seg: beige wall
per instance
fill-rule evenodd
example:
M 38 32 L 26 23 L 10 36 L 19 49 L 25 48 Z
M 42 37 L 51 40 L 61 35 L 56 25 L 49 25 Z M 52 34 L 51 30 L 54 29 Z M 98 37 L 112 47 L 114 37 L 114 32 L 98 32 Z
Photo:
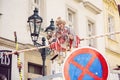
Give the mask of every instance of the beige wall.
M 27 80 L 27 78 L 33 78 L 40 77 L 43 75 L 31 74 L 33 73 L 28 73 L 28 62 L 34 63 L 35 64 L 42 65 L 42 61 L 41 54 L 37 51 L 30 51 L 32 52 L 27 52 L 26 54 L 26 51 L 24 56 L 25 62 L 24 60 L 25 64 L 24 65 L 25 69 L 25 73 L 24 77 L 25 75 L 25 80 Z M 47 60 L 50 58 L 46 57 L 45 65 L 46 67 L 47 72 L 46 75 L 50 74 L 51 63 L 50 60 Z
M 105 50 L 106 49 L 105 51 L 106 55 L 105 53 L 107 61 L 109 68 L 109 80 L 113 80 L 113 77 L 112 79 L 113 75 L 115 80 L 119 80 L 118 77 L 118 73 L 120 72 L 112 69 L 117 68 L 117 65 L 120 65 L 119 60 L 120 62 L 120 48 L 119 50 L 120 46 L 120 35 L 118 34 L 116 35 L 115 36 L 115 40 L 113 40 L 107 37 L 105 37 L 105 48 L 106 46 Z M 114 26 L 115 32 L 119 31 L 120 29 L 119 30 L 120 21 L 119 23 L 120 20 L 118 11 L 117 6 L 118 2 L 117 1 L 115 2 L 114 0 L 110 0 L 113 2 L 109 3 L 111 1 L 107 0 L 109 1 L 105 0 L 103 0 L 104 8 L 104 23 L 105 21 L 104 26 L 105 32 L 108 32 L 108 14 L 111 14 L 114 18 L 115 21 L 114 24 L 115 22 Z

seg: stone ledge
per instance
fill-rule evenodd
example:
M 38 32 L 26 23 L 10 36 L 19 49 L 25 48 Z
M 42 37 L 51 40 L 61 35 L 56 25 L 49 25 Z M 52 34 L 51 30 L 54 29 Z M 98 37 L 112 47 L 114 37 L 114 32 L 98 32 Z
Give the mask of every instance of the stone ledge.
M 90 2 L 88 1 L 84 1 L 86 2 L 83 2 L 84 7 L 96 14 L 100 14 L 102 10 L 100 9 L 96 6 Z

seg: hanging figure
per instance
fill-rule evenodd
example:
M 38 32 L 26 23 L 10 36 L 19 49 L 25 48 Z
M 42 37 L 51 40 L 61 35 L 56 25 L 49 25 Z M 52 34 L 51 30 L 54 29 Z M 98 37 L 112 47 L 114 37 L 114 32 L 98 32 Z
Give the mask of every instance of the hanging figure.
M 53 35 L 54 38 L 53 39 L 54 41 L 50 44 L 50 48 L 55 51 L 56 55 L 50 60 L 53 60 L 57 57 L 60 52 L 63 52 L 70 51 L 72 47 L 78 46 L 78 44 L 75 44 L 77 40 L 77 43 L 81 42 L 80 41 L 79 37 L 74 34 L 73 31 L 71 31 L 69 27 L 65 26 L 66 24 L 66 22 L 62 19 L 60 18 L 62 17 L 58 17 L 56 21 L 56 27 L 57 25 L 55 33 Z

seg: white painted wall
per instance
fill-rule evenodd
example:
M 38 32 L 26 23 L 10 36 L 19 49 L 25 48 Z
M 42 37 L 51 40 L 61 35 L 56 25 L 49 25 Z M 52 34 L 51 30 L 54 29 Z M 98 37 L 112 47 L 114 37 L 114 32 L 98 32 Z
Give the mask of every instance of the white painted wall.
M 48 25 L 47 23 L 48 26 L 51 19 L 52 17 L 55 21 L 57 18 L 58 17 L 63 17 L 61 18 L 65 19 L 65 14 L 66 16 L 65 11 L 65 0 L 46 0 L 46 11 L 47 21 Z
M 17 33 L 18 38 L 18 42 L 24 43 L 28 43 L 30 41 L 30 37 L 27 30 L 27 24 L 28 12 L 27 14 L 28 10 L 28 1 L 26 0 L 10 0 L 12 1 L 5 0 L 1 0 L 1 4 L 2 2 L 1 7 L 2 7 L 1 10 L 0 10 L 3 15 L 0 17 L 1 22 L 0 29 L 0 36 L 5 38 L 7 39 L 14 40 L 14 31 L 18 32 Z

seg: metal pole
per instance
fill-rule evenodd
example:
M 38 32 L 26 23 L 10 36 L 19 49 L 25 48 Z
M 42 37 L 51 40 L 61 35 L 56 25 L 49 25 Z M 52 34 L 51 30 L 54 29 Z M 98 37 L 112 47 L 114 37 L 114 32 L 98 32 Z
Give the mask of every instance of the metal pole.
M 43 76 L 45 76 L 45 61 L 46 57 L 42 57 L 43 63 Z
M 43 76 L 45 76 L 45 66 L 46 54 L 46 48 L 43 48 L 41 53 L 43 64 L 43 71 L 42 69 L 43 72 Z M 44 37 L 42 39 L 42 46 L 45 46 L 45 41 L 46 41 Z

